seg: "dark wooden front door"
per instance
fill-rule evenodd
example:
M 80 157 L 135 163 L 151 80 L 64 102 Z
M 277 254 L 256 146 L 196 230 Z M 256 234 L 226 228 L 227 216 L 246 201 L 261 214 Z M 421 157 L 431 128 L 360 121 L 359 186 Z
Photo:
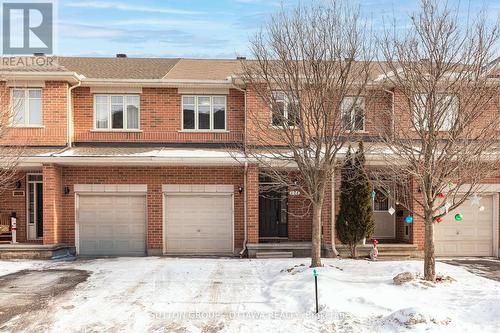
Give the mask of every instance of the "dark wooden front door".
M 288 237 L 286 202 L 287 203 L 286 191 L 276 191 L 270 190 L 260 193 L 259 200 L 259 238 L 284 238 Z

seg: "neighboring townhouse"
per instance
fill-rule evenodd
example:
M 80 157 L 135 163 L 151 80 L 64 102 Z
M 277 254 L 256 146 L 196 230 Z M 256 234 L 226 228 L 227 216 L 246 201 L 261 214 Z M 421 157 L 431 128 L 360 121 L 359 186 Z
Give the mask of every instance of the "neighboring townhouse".
M 78 255 L 238 255 L 247 250 L 250 256 L 268 252 L 309 254 L 312 222 L 300 194 L 291 190 L 277 200 L 259 190 L 268 180 L 260 174 L 258 165 L 244 159 L 238 149 L 258 135 L 246 122 L 248 111 L 269 114 L 269 107 L 263 104 L 253 92 L 235 79 L 240 69 L 240 60 L 154 59 L 119 57 L 113 58 L 60 57 L 52 66 L 32 68 L 15 67 L 1 72 L 0 87 L 3 108 L 8 111 L 13 105 L 17 111 L 9 131 L 0 141 L 3 146 L 23 146 L 17 179 L 0 197 L 1 222 L 16 214 L 18 245 L 0 246 L 0 253 L 18 248 L 24 251 L 74 249 Z M 462 211 L 464 223 L 452 223 L 450 217 L 436 227 L 436 247 L 438 256 L 498 256 L 500 173 L 490 180 L 481 196 L 482 212 L 465 202 Z M 374 237 L 386 244 L 389 252 L 410 250 L 414 254 L 423 249 L 424 228 L 422 219 L 416 218 L 411 225 L 404 222 L 407 211 L 375 188 L 374 215 L 376 225 Z M 379 131 L 391 129 L 377 117 L 377 110 L 389 109 L 399 102 L 397 92 L 374 87 L 369 89 L 352 119 L 359 119 L 354 126 L 361 140 L 376 141 Z M 339 204 L 337 195 L 341 174 L 337 172 L 328 191 L 323 211 L 322 242 L 325 255 L 332 255 L 334 223 Z M 375 160 L 377 156 L 368 156 L 368 160 Z

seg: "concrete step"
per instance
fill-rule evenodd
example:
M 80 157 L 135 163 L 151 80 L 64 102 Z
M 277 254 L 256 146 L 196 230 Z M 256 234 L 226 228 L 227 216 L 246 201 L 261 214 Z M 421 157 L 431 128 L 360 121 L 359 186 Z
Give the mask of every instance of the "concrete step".
M 278 251 L 270 252 L 272 251 L 268 251 L 264 252 L 256 252 L 256 258 L 262 259 L 273 258 L 293 258 L 293 252 Z
M 391 252 L 387 251 L 385 252 L 379 252 L 377 258 L 377 260 L 406 260 L 411 259 L 411 253 L 405 252 Z

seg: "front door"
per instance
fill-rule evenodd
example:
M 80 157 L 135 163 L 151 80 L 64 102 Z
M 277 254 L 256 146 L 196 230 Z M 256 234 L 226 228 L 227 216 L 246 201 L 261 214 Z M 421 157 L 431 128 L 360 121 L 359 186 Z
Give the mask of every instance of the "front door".
M 28 188 L 27 203 L 28 212 L 27 217 L 27 222 L 28 240 L 34 240 L 43 238 L 43 188 L 42 175 L 38 174 L 29 174 L 27 177 L 27 184 Z
M 261 191 L 259 198 L 259 239 L 273 239 L 286 238 L 288 237 L 287 216 L 287 208 L 286 210 L 287 198 L 286 191 L 267 190 Z
M 375 223 L 375 228 L 373 238 L 380 239 L 396 239 L 395 228 L 395 208 L 393 207 L 392 200 L 387 194 L 385 190 L 375 187 L 374 191 L 375 195 L 373 198 L 373 215 Z M 392 214 L 390 213 L 392 208 Z

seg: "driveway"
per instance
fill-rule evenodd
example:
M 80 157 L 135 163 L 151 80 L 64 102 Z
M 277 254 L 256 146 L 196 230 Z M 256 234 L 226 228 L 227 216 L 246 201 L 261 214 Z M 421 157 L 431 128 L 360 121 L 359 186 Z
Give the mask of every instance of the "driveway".
M 494 258 L 456 258 L 452 259 L 441 260 L 441 261 L 452 265 L 463 267 L 470 272 L 480 276 L 500 282 L 500 259 Z

